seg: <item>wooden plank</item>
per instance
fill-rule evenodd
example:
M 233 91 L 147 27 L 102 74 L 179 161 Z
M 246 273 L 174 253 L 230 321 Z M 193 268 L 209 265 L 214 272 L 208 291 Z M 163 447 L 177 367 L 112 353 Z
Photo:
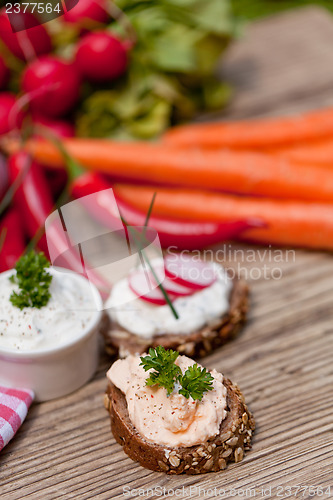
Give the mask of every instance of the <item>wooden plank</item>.
M 286 114 L 304 110 L 317 108 L 333 104 L 332 86 L 333 82 L 333 68 L 331 56 L 331 41 L 333 37 L 333 24 L 331 14 L 318 7 L 312 6 L 307 8 L 297 9 L 251 24 L 244 28 L 244 36 L 231 46 L 223 60 L 220 72 L 236 89 L 234 98 L 225 116 L 242 117 Z M 327 65 L 322 63 L 327 60 Z
M 138 488 L 164 488 L 200 487 L 207 490 L 206 498 L 214 498 L 213 488 L 223 488 L 230 493 L 234 487 L 238 498 L 248 498 L 253 491 L 258 498 L 263 498 L 262 488 L 266 489 L 266 497 L 277 498 L 281 488 L 291 487 L 294 498 L 310 498 L 309 490 L 296 493 L 296 486 L 332 487 L 333 435 L 332 413 L 333 393 L 333 374 L 332 363 L 333 341 L 332 329 L 333 319 L 333 274 L 332 255 L 299 251 L 294 256 L 283 251 L 283 262 L 276 262 L 268 249 L 233 245 L 228 259 L 228 247 L 214 248 L 227 256 L 226 265 L 235 268 L 240 265 L 245 273 L 258 267 L 261 277 L 251 279 L 251 310 L 248 324 L 239 337 L 204 360 L 207 367 L 215 367 L 239 383 L 256 418 L 257 426 L 253 447 L 243 462 L 229 466 L 226 471 L 207 475 L 173 477 L 148 471 L 127 458 L 110 433 L 108 416 L 103 406 L 103 394 L 106 384 L 105 373 L 110 363 L 106 356 L 102 355 L 98 373 L 88 385 L 68 397 L 32 407 L 26 421 L 13 441 L 2 452 L 0 458 L 0 500 L 31 499 L 101 499 L 122 498 L 123 487 Z M 331 51 L 333 44 L 333 23 L 330 16 L 319 9 L 313 8 L 260 21 L 248 29 L 246 36 L 231 49 L 223 69 L 237 85 L 236 98 L 228 110 L 229 116 L 248 116 L 304 109 L 333 103 L 333 69 Z M 283 271 L 281 279 L 266 279 L 262 272 L 266 264 L 269 274 L 277 266 Z M 249 249 L 256 250 L 256 262 L 249 262 Z M 192 490 L 192 498 L 200 498 L 199 492 Z M 181 498 L 190 498 L 186 491 Z M 159 498 L 152 493 L 148 498 Z

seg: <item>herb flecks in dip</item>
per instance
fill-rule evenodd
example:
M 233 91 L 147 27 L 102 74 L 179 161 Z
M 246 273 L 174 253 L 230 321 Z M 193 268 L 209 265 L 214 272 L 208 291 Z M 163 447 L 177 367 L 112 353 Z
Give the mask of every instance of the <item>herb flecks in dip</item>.
M 50 298 L 47 304 L 39 309 L 35 307 L 26 307 L 20 309 L 11 303 L 10 298 L 13 292 L 19 292 L 18 284 L 10 282 L 8 273 L 0 274 L 0 348 L 16 351 L 46 350 L 63 346 L 81 336 L 82 332 L 90 322 L 96 312 L 96 306 L 92 295 L 89 286 L 82 288 L 82 279 L 73 273 L 60 272 L 52 269 L 47 271 L 52 275 L 52 281 L 49 288 Z M 11 274 L 14 275 L 14 269 Z

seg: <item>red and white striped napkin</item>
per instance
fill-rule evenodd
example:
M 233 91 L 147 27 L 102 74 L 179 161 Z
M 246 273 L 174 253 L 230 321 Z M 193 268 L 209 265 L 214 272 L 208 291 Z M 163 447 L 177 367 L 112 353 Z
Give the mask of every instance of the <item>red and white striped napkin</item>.
M 0 386 L 0 451 L 2 450 L 15 434 L 23 422 L 27 414 L 29 408 L 34 398 L 34 394 L 33 391 L 27 390 L 20 390 L 7 388 Z

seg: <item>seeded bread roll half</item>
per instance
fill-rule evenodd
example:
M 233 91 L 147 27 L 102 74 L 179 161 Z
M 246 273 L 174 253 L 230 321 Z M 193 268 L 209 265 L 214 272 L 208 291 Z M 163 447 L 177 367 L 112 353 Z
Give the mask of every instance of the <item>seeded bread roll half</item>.
M 245 403 L 243 395 L 236 384 L 232 384 L 230 380 L 224 378 L 223 383 L 227 390 L 227 416 L 222 420 L 219 434 L 210 440 L 202 444 L 189 447 L 170 448 L 149 442 L 136 430 L 130 419 L 124 394 L 110 382 L 105 395 L 105 405 L 110 414 L 111 422 L 111 429 L 115 439 L 123 448 L 125 453 L 132 459 L 138 462 L 144 467 L 159 472 L 164 472 L 168 474 L 197 474 L 209 472 L 215 472 L 225 469 L 229 461 L 239 462 L 243 459 L 245 450 L 251 448 L 252 434 L 255 428 L 255 422 Z
M 246 320 L 248 308 L 248 285 L 242 280 L 234 279 L 229 300 L 229 311 L 221 317 L 216 319 L 215 323 L 208 324 L 199 330 L 189 334 L 172 334 L 158 335 L 150 339 L 142 338 L 126 330 L 117 324 L 114 324 L 106 314 L 104 319 L 105 323 L 102 331 L 105 342 L 105 349 L 108 354 L 112 356 L 117 355 L 120 357 L 125 357 L 130 354 L 141 354 L 148 351 L 150 347 L 155 347 L 160 344 L 167 349 L 173 349 L 186 356 L 198 358 L 205 356 L 212 351 L 237 335 Z

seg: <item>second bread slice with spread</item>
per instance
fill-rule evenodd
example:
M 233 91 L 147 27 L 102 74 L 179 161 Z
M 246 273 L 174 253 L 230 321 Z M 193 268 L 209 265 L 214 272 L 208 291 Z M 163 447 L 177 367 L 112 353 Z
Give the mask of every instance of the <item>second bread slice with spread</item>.
M 203 397 L 201 401 L 185 400 L 184 396 L 176 395 L 177 401 L 173 404 L 168 397 L 164 388 L 149 387 L 145 390 L 140 381 L 143 370 L 131 355 L 127 360 L 118 360 L 108 372 L 109 383 L 105 399 L 105 405 L 110 414 L 112 431 L 115 438 L 129 456 L 146 468 L 171 474 L 197 474 L 224 469 L 229 461 L 238 462 L 242 460 L 245 450 L 250 448 L 252 436 L 255 426 L 254 420 L 246 405 L 238 386 L 213 370 L 214 380 L 214 391 L 209 399 Z M 188 365 L 195 362 L 181 355 L 180 361 Z M 197 404 L 194 416 L 190 414 L 192 404 Z M 171 403 L 174 416 L 166 413 Z M 128 368 L 133 365 L 132 375 L 128 375 Z M 155 405 L 158 416 L 149 418 L 155 411 Z M 122 373 L 118 373 L 118 368 L 126 370 Z M 183 430 L 179 431 L 178 426 L 183 425 Z M 177 427 L 175 434 L 173 424 Z
M 125 357 L 130 354 L 142 353 L 153 347 L 159 345 L 176 350 L 182 354 L 193 357 L 202 357 L 235 336 L 245 322 L 248 309 L 248 288 L 245 282 L 236 278 L 231 279 L 226 271 L 220 266 L 213 264 L 220 272 L 220 276 L 212 286 L 204 290 L 200 290 L 188 297 L 177 298 L 173 304 L 180 316 L 180 320 L 174 320 L 168 306 L 159 306 L 148 304 L 133 296 L 125 280 L 117 284 L 106 306 L 111 308 L 105 316 L 106 325 L 103 331 L 106 351 L 110 354 Z M 112 297 L 117 299 L 119 294 L 131 298 L 132 302 L 116 307 Z

